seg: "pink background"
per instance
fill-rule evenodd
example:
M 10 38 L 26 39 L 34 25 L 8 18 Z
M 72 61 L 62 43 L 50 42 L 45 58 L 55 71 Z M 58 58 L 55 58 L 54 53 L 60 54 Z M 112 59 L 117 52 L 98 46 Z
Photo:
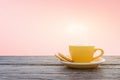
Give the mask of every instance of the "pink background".
M 71 44 L 81 44 L 86 43 L 93 44 L 97 47 L 103 48 L 105 51 L 105 55 L 120 55 L 120 0 L 0 0 L 0 55 L 15 55 L 13 56 L 20 55 L 53 55 L 58 52 L 66 53 L 66 55 L 69 51 L 68 50 L 68 45 Z

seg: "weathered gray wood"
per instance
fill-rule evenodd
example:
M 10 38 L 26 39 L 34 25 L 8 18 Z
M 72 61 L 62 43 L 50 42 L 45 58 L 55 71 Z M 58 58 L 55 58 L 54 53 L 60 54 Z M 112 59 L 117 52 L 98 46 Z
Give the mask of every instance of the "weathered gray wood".
M 2 65 L 4 66 L 0 66 L 0 78 L 6 77 L 7 78 L 11 78 L 26 79 L 42 79 L 46 80 L 51 79 L 58 80 L 56 79 L 61 80 L 66 80 L 81 79 L 85 79 L 85 80 L 89 79 L 93 80 L 91 79 L 120 79 L 120 69 L 90 69 L 86 70 L 72 69 L 66 68 L 62 66 L 18 66 Z
M 3 56 L 5 57 L 0 57 L 0 80 L 120 80 L 120 56 L 115 56 L 117 57 L 111 56 L 112 57 L 105 56 L 106 62 L 105 62 L 98 67 L 99 68 L 93 69 L 88 69 L 84 70 L 76 69 L 71 69 L 67 68 L 61 64 L 57 58 L 53 57 L 46 56 L 30 57 L 24 57 L 26 56 L 18 57 L 12 57 L 12 56 L 7 57 Z
M 53 64 L 54 65 L 60 65 L 61 64 L 57 58 L 56 57 L 48 56 L 30 56 L 32 57 L 28 56 L 30 57 L 24 56 L 15 56 L 17 57 L 9 56 L 1 56 L 0 59 L 0 64 L 4 64 L 7 65 L 5 64 L 9 65 L 13 64 L 11 65 L 22 64 L 27 65 L 28 64 L 32 64 L 30 65 L 36 64 L 34 65 L 38 64 L 41 65 L 39 64 L 43 65 L 47 65 L 45 64 L 49 65 Z M 104 56 L 104 57 L 106 60 L 107 61 L 102 64 L 120 64 L 120 56 L 114 56 L 116 57 L 110 56 Z
M 92 73 L 87 74 L 89 73 L 87 73 L 82 75 L 83 74 L 76 74 L 73 73 L 69 74 L 4 74 L 0 75 L 1 80 L 4 78 L 5 80 L 5 78 L 9 80 L 11 79 L 15 80 L 16 79 L 22 79 L 31 80 L 32 79 L 37 80 L 35 79 L 39 80 L 37 79 L 42 80 L 82 80 L 80 79 L 85 80 L 92 80 L 95 79 L 93 80 L 97 79 L 99 80 L 104 79 L 102 80 L 108 79 L 109 80 L 110 79 L 115 80 L 119 80 L 120 78 L 118 74 L 114 74 L 114 76 L 110 74 L 111 75 L 105 75 L 101 73 L 96 75 Z
M 72 73 L 70 72 L 75 73 L 80 73 L 78 72 L 83 73 L 80 71 L 88 72 L 86 73 L 91 72 L 95 73 L 101 71 L 99 72 L 104 71 L 105 72 L 106 70 L 107 73 L 111 73 L 111 74 L 115 72 L 120 74 L 120 65 L 119 68 L 108 68 L 105 66 L 100 66 L 99 68 L 93 69 L 87 69 L 83 70 L 79 69 L 73 69 L 67 68 L 64 66 L 31 66 L 27 65 L 29 66 L 23 66 L 25 65 L 21 66 L 17 65 L 18 66 L 12 65 L 3 65 L 1 66 L 0 67 L 0 74 L 9 73 L 7 74 L 14 73 L 28 73 L 26 74 L 33 73 L 31 74 L 41 73 L 39 74 L 44 73 L 44 74 L 47 73 L 45 74 L 51 73 L 55 73 L 53 74 L 57 73 L 61 73 L 59 74 L 64 73 Z M 114 70 L 113 72 L 111 71 Z

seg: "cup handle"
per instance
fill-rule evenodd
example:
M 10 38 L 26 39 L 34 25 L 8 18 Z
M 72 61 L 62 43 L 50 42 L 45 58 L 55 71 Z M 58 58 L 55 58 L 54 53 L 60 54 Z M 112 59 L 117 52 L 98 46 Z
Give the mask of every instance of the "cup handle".
M 99 48 L 96 48 L 94 52 L 97 52 L 95 51 L 100 50 L 101 51 L 100 55 L 97 56 L 93 58 L 93 60 L 99 58 L 100 57 L 104 54 L 104 50 Z

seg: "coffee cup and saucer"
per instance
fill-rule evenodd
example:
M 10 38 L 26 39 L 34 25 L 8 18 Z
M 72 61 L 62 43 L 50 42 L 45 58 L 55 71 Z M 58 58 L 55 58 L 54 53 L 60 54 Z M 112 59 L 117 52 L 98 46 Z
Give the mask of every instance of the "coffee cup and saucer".
M 102 57 L 104 53 L 104 50 L 100 48 L 95 48 L 95 46 L 91 45 L 69 45 L 69 48 L 70 56 L 65 56 L 64 54 L 60 53 L 55 54 L 56 57 L 59 58 L 61 63 L 70 68 L 76 68 L 85 69 L 92 68 L 96 68 L 102 63 L 106 60 L 103 58 Z M 98 51 L 98 50 L 102 52 L 98 55 L 94 57 L 96 51 Z

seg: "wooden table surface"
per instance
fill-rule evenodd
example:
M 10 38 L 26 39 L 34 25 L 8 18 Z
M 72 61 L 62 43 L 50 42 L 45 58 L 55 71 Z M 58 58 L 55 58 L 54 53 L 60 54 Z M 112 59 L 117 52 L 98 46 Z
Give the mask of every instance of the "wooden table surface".
M 104 57 L 106 60 L 107 61 L 103 63 L 96 69 L 88 69 L 84 70 L 76 69 L 71 69 L 67 68 L 61 64 L 57 58 L 53 56 L 30 56 L 32 57 L 23 56 L 19 57 L 21 56 L 16 57 L 10 56 L 1 56 L 0 59 L 0 80 L 120 80 L 120 56 L 104 56 Z

